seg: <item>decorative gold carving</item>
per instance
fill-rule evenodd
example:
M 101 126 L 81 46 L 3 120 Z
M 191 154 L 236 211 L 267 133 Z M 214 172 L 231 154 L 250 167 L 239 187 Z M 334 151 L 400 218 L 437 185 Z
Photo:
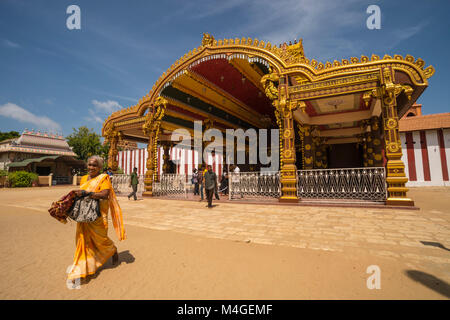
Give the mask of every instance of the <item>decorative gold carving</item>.
M 118 144 L 122 139 L 122 133 L 118 131 L 113 123 L 111 123 L 105 127 L 103 136 L 105 137 L 105 140 L 109 142 L 110 146 L 109 152 L 108 155 L 108 167 L 109 167 L 115 172 L 117 171 L 118 167 L 117 157 L 118 153 Z
M 145 190 L 143 194 L 145 196 L 153 196 L 152 191 L 153 177 L 156 172 L 157 164 L 157 145 L 161 123 L 162 118 L 164 117 L 165 111 L 167 107 L 168 101 L 162 97 L 158 97 L 155 101 L 151 109 L 146 116 L 146 120 L 142 128 L 144 134 L 148 136 L 149 140 L 147 149 L 148 153 L 148 157 L 146 165 L 147 169 L 144 180 Z
M 275 70 L 274 72 L 272 67 L 269 68 L 269 73 L 263 76 L 260 81 L 263 87 L 264 87 L 265 93 L 266 95 L 269 99 L 274 100 L 278 99 L 278 89 L 276 85 L 279 81 L 279 77 L 276 71 Z
M 304 57 L 304 51 L 302 41 L 303 41 L 301 38 L 297 44 L 290 45 L 287 47 L 287 51 L 292 57 L 298 61 L 299 61 L 299 58 Z

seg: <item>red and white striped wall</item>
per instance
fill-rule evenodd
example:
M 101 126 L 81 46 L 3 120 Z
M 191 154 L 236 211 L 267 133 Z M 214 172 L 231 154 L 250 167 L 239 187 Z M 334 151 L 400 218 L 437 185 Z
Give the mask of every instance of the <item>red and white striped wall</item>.
M 135 166 L 138 170 L 138 174 L 144 175 L 147 170 L 146 167 L 146 162 L 148 157 L 148 153 L 146 148 L 122 151 L 118 151 L 118 166 L 123 169 L 124 174 L 131 174 Z M 176 173 L 183 174 L 192 175 L 194 168 L 198 168 L 199 164 L 198 153 L 197 151 L 174 147 L 169 150 L 169 159 L 173 161 L 176 165 Z M 214 157 L 209 153 L 205 162 L 212 165 L 215 173 L 220 177 L 223 171 L 223 160 L 222 155 L 216 153 Z M 163 162 L 163 148 L 159 147 L 157 151 L 158 163 L 158 174 L 162 173 Z
M 450 129 L 432 129 L 430 130 L 400 132 L 400 136 L 402 144 L 402 150 L 403 154 L 402 159 L 405 165 L 406 176 L 410 179 L 406 186 L 450 186 L 449 178 L 450 158 Z

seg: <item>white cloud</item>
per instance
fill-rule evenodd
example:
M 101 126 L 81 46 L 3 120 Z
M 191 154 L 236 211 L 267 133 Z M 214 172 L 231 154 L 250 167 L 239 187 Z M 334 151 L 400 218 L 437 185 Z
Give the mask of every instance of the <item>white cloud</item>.
M 60 125 L 46 116 L 38 116 L 15 104 L 11 103 L 7 103 L 0 106 L 0 116 L 1 116 L 13 119 L 23 123 L 29 123 L 33 125 L 38 129 L 43 129 L 56 132 L 61 132 L 62 130 Z
M 99 123 L 103 123 L 104 120 L 97 114 L 96 113 L 94 110 L 90 109 L 88 110 L 90 115 L 90 117 L 89 118 L 85 118 L 86 120 L 93 121 Z
M 106 101 L 99 101 L 94 99 L 92 102 L 94 108 L 88 108 L 89 116 L 90 117 L 86 117 L 85 120 L 90 121 L 92 121 L 98 123 L 103 123 L 105 118 L 115 111 L 119 110 L 123 108 L 117 101 L 110 100 Z
M 11 48 L 20 48 L 21 46 L 17 43 L 11 41 L 7 39 L 4 39 L 3 42 L 4 46 Z
M 92 100 L 93 105 L 95 106 L 96 110 L 103 111 L 110 113 L 123 108 L 117 101 L 107 100 L 109 101 L 104 101 L 104 102 L 96 100 Z

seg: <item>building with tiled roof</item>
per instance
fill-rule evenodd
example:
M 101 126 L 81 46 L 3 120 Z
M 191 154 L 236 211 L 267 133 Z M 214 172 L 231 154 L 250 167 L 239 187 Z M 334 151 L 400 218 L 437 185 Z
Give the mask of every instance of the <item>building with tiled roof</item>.
M 81 169 L 85 166 L 84 162 L 76 159 L 76 155 L 72 150 L 63 136 L 54 134 L 26 129 L 18 138 L 4 140 L 0 142 L 0 169 L 9 169 L 9 171 L 22 170 L 36 173 L 40 175 L 47 175 L 52 174 L 57 181 L 69 182 L 73 171 Z
M 415 104 L 404 115 L 399 122 L 399 132 L 401 140 L 403 152 L 402 160 L 404 161 L 406 173 L 409 179 L 408 186 L 450 186 L 449 178 L 450 156 L 450 113 L 445 113 L 426 115 L 422 115 L 420 104 Z

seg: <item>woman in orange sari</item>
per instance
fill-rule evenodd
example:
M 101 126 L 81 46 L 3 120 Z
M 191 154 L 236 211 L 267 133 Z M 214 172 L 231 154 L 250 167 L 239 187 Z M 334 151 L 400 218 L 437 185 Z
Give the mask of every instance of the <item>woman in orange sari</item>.
M 123 222 L 122 212 L 116 197 L 108 174 L 99 174 L 103 165 L 103 159 L 98 156 L 93 156 L 88 159 L 88 175 L 82 177 L 80 184 L 80 190 L 74 190 L 78 197 L 87 192 L 91 193 L 90 197 L 94 199 L 99 199 L 101 216 L 92 222 L 81 223 L 77 222 L 76 237 L 76 249 L 73 263 L 67 279 L 73 280 L 80 278 L 84 278 L 95 273 L 110 257 L 113 257 L 113 264 L 117 264 L 119 259 L 116 247 L 111 239 L 107 236 L 108 224 L 108 211 L 110 210 L 114 228 L 118 236 L 119 240 L 125 240 L 126 238 Z

